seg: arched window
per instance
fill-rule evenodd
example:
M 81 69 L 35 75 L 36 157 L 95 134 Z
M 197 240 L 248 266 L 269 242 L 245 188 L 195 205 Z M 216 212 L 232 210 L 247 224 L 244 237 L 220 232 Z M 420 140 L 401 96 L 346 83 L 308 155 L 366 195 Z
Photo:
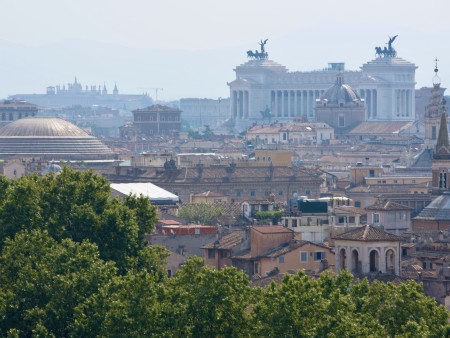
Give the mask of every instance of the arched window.
M 390 249 L 386 251 L 386 258 L 385 256 L 386 262 L 386 271 L 389 272 L 395 272 L 395 254 L 394 250 Z
M 370 261 L 370 272 L 378 272 L 379 270 L 379 254 L 377 250 L 372 250 L 370 253 L 369 257 Z

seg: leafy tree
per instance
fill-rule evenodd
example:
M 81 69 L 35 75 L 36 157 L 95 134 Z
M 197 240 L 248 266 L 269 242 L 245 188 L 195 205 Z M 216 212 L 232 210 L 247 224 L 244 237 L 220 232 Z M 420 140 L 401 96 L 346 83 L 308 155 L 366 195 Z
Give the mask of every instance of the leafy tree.
M 179 209 L 179 217 L 183 218 L 190 222 L 203 224 L 207 224 L 211 222 L 214 218 L 224 216 L 226 215 L 224 208 L 221 204 L 213 203 L 215 204 L 201 203 L 197 203 L 193 204 L 186 204 L 182 205 Z
M 273 283 L 267 288 L 262 290 L 261 295 L 254 307 L 253 316 L 256 324 L 255 333 L 267 337 L 367 337 L 371 336 L 380 337 L 416 337 L 420 331 L 420 336 L 427 337 L 442 337 L 448 329 L 448 311 L 442 306 L 437 306 L 434 300 L 424 295 L 420 285 L 412 281 L 398 285 L 390 283 L 375 282 L 370 283 L 366 280 L 353 282 L 353 277 L 347 272 L 343 271 L 337 277 L 324 273 L 315 281 L 302 272 L 295 275 L 286 275 L 279 285 Z
M 24 229 L 34 229 L 43 228 L 42 211 L 39 204 L 40 198 L 40 189 L 37 176 L 27 176 L 11 182 L 7 187 L 2 196 L 3 198 L 0 204 L 0 248 L 5 237 L 12 237 L 18 232 Z
M 282 211 L 274 210 L 270 211 L 264 211 L 256 212 L 255 215 L 254 215 L 256 219 L 266 223 L 272 222 L 270 223 L 274 224 L 278 224 L 280 221 L 282 217 Z
M 0 249 L 5 238 L 12 238 L 20 230 L 46 229 L 50 236 L 58 241 L 69 238 L 77 242 L 88 240 L 98 245 L 101 258 L 115 261 L 121 272 L 125 273 L 129 257 L 135 257 L 140 250 L 144 249 L 147 244 L 145 233 L 151 233 L 157 218 L 155 206 L 151 206 L 149 199 L 144 197 L 129 196 L 122 200 L 111 198 L 111 191 L 108 181 L 104 178 L 95 174 L 91 171 L 81 172 L 65 167 L 59 175 L 48 174 L 42 178 L 36 175 L 26 176 L 14 181 L 2 179 L 0 185 L 6 187 L 4 194 L 0 196 Z
M 244 337 L 249 335 L 250 326 L 248 309 L 251 297 L 248 278 L 243 272 L 239 272 L 234 268 L 226 268 L 218 270 L 208 266 L 202 266 L 202 260 L 198 258 L 190 258 L 170 281 L 173 288 L 171 293 L 172 301 L 176 303 L 171 316 L 173 320 L 171 329 L 174 336 L 201 337 Z
M 124 204 L 129 208 L 134 211 L 138 225 L 139 229 L 138 233 L 138 237 L 141 241 L 145 241 L 140 245 L 148 244 L 145 238 L 145 234 L 149 234 L 153 233 L 155 225 L 157 221 L 157 217 L 156 208 L 152 206 L 149 199 L 141 195 L 138 197 L 131 195 L 124 198 Z
M 74 309 L 89 297 L 97 292 L 99 287 L 111 279 L 117 273 L 114 265 L 101 260 L 96 246 L 87 242 L 79 243 L 66 239 L 59 243 L 50 237 L 47 232 L 36 230 L 30 232 L 26 231 L 18 233 L 13 239 L 6 239 L 0 258 L 0 332 L 10 332 L 11 336 L 17 333 L 21 336 L 67 336 L 73 321 Z
M 115 277 L 107 284 L 100 289 L 98 293 L 89 298 L 85 303 L 77 306 L 75 310 L 76 314 L 72 335 L 76 337 L 142 337 L 146 336 L 153 337 L 164 337 L 167 331 L 164 322 L 171 320 L 165 314 L 164 308 L 171 306 L 166 300 L 167 294 L 165 284 L 153 275 L 145 271 L 138 273 Z

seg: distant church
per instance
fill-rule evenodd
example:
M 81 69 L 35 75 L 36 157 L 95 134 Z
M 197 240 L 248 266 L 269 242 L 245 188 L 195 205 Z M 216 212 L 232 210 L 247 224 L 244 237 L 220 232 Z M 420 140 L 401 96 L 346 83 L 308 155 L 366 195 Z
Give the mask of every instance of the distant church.
M 46 94 L 18 94 L 10 96 L 16 99 L 24 100 L 42 107 L 57 108 L 76 106 L 84 106 L 82 107 L 97 105 L 117 109 L 131 110 L 140 108 L 151 105 L 154 101 L 146 94 L 120 94 L 116 83 L 111 95 L 109 94 L 106 85 L 100 86 L 85 86 L 85 90 L 75 77 L 75 82 L 64 85 L 50 86 L 46 88 Z
M 317 122 L 324 122 L 334 128 L 336 138 L 340 139 L 353 128 L 365 120 L 365 102 L 360 97 L 354 89 L 344 82 L 343 74 L 339 73 L 336 78 L 336 83 L 327 90 L 321 99 L 316 100 L 316 106 L 315 110 Z
M 413 219 L 412 226 L 412 230 L 416 232 L 425 232 L 436 233 L 440 231 L 450 230 L 450 148 L 448 132 L 448 120 L 446 103 L 442 96 L 440 89 L 440 80 L 437 74 L 438 70 L 436 65 L 435 72 L 435 76 L 433 80 L 433 94 L 431 98 L 425 118 L 426 128 L 426 144 L 427 148 L 424 151 L 432 152 L 432 163 L 431 167 L 432 173 L 432 194 L 434 197 L 433 201 L 427 206 Z M 439 122 L 436 121 L 439 115 Z

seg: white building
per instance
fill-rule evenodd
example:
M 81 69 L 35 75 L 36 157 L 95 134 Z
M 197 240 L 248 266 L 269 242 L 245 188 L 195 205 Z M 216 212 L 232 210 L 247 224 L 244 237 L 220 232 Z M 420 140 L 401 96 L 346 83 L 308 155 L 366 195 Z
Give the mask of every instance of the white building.
M 299 71 L 291 72 L 284 66 L 268 59 L 261 59 L 251 60 L 234 68 L 236 79 L 229 83 L 230 91 L 230 104 L 231 116 L 234 120 L 236 129 L 241 130 L 256 121 L 262 121 L 264 110 L 270 110 L 272 118 L 279 120 L 290 120 L 295 116 L 301 115 L 310 120 L 314 120 L 314 109 L 316 100 L 320 99 L 326 90 L 335 82 L 337 74 L 343 73 L 347 83 L 365 100 L 366 114 L 366 120 L 414 120 L 415 110 L 414 98 L 416 65 L 399 57 L 387 56 L 379 57 L 362 65 L 361 70 L 351 71 L 344 70 L 344 63 L 331 63 L 325 70 L 303 72 Z

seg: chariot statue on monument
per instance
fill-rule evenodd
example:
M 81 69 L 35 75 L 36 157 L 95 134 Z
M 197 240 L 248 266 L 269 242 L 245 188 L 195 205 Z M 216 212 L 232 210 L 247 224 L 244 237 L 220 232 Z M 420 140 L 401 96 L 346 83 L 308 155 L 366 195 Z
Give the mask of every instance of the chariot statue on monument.
M 247 51 L 247 57 L 251 59 L 260 60 L 265 60 L 268 58 L 268 54 L 265 50 L 265 46 L 268 40 L 269 39 L 264 39 L 266 40 L 260 40 L 259 44 L 260 46 L 260 51 L 255 50 L 254 52 L 251 50 Z
M 397 53 L 395 49 L 393 48 L 392 43 L 394 42 L 398 35 L 396 35 L 392 37 L 389 37 L 389 41 L 386 44 L 388 45 L 387 49 L 386 47 L 383 48 L 379 47 L 375 47 L 376 53 L 376 57 L 381 58 L 381 57 L 386 58 L 392 58 L 397 56 Z

